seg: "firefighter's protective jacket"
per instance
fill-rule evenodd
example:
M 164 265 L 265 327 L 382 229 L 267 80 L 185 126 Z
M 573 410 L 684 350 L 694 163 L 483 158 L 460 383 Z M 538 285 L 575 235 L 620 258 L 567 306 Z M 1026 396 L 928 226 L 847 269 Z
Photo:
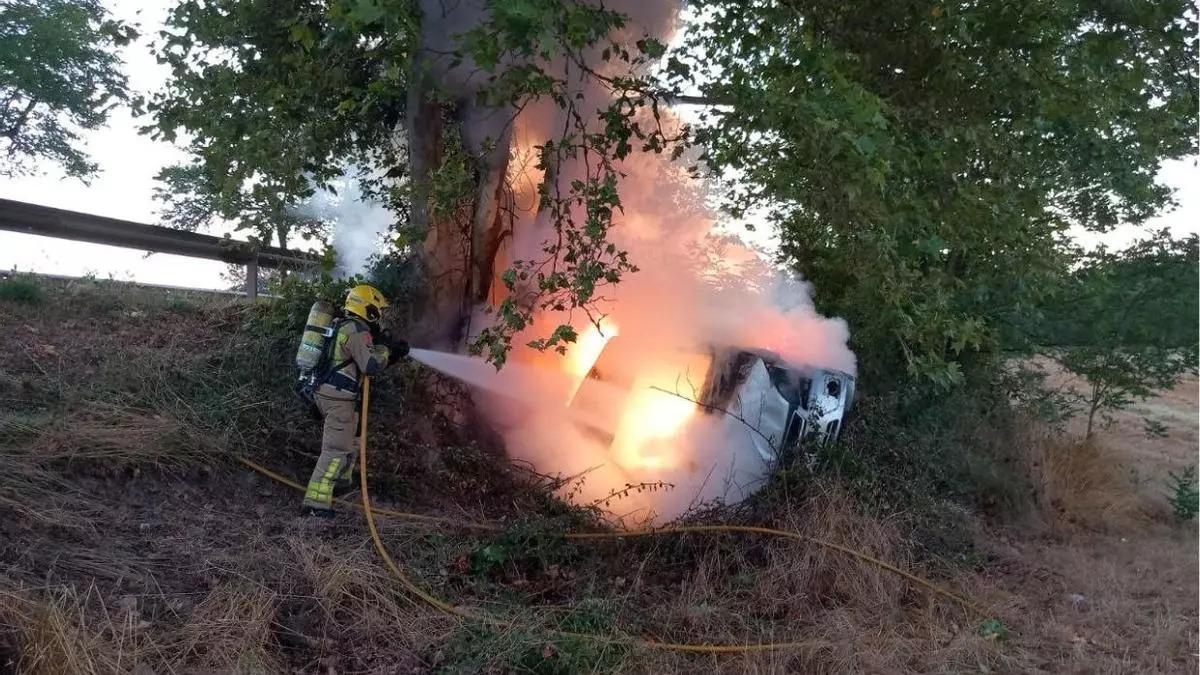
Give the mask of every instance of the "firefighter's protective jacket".
M 330 365 L 332 369 L 324 383 L 319 389 L 319 393 L 330 398 L 354 399 L 358 397 L 361 375 L 374 375 L 380 372 L 387 366 L 389 358 L 389 348 L 385 345 L 375 343 L 371 330 L 364 321 L 355 316 L 341 322 L 334 337 L 335 342 L 331 351 Z

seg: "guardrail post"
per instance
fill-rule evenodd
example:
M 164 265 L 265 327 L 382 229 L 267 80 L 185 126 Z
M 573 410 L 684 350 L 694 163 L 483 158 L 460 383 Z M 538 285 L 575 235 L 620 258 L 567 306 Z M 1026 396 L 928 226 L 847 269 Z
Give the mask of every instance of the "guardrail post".
M 246 279 L 245 292 L 247 298 L 253 300 L 257 298 L 258 292 L 258 263 L 257 256 L 253 256 L 246 262 L 246 271 L 245 275 Z

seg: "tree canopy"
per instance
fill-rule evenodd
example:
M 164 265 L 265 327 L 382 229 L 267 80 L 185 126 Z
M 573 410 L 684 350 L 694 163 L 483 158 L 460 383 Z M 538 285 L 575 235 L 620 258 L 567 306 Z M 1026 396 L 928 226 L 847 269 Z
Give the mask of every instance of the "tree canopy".
M 160 182 L 154 192 L 155 199 L 163 204 L 162 217 L 169 226 L 188 231 L 205 229 L 220 218 L 232 223 L 235 230 L 249 230 L 250 236 L 266 244 L 274 240 L 279 247 L 286 249 L 298 237 L 305 240 L 323 240 L 326 236 L 326 225 L 317 213 L 312 212 L 301 199 L 311 194 L 311 189 L 299 194 L 275 188 L 269 183 L 246 184 L 235 190 L 225 190 L 214 182 L 214 177 L 203 163 L 194 162 L 164 168 L 156 177 Z
M 436 338 L 456 340 L 473 304 L 487 295 L 504 226 L 498 206 L 509 150 L 494 137 L 470 137 L 467 119 L 485 109 L 512 113 L 534 100 L 552 100 L 570 118 L 564 133 L 541 146 L 541 165 L 557 164 L 589 153 L 600 162 L 590 174 L 542 194 L 540 208 L 551 212 L 562 236 L 545 253 L 557 263 L 551 275 L 538 272 L 545 260 L 518 261 L 526 266 L 503 279 L 530 281 L 542 307 L 584 306 L 593 300 L 596 286 L 615 282 L 634 267 L 605 238 L 619 205 L 613 161 L 627 154 L 638 139 L 662 145 L 661 133 L 637 128 L 630 119 L 642 104 L 641 79 L 608 80 L 608 87 L 627 91 L 608 104 L 600 129 L 592 129 L 596 112 L 577 103 L 577 91 L 558 67 L 566 59 L 577 65 L 588 48 L 607 44 L 604 59 L 628 63 L 629 73 L 662 46 L 651 39 L 618 45 L 608 34 L 625 26 L 624 16 L 612 10 L 561 0 L 489 3 L 480 20 L 455 31 L 451 54 L 419 46 L 422 33 L 454 11 L 434 2 L 379 2 L 375 0 L 277 0 L 200 2 L 188 0 L 172 9 L 158 46 L 159 58 L 173 70 L 170 86 L 150 98 L 146 107 L 155 117 L 150 133 L 172 141 L 184 130 L 197 164 L 186 172 L 222 205 L 238 203 L 255 189 L 300 200 L 355 166 L 367 176 L 367 193 L 385 197 L 407 221 L 400 238 L 418 251 L 417 261 L 429 283 L 428 321 Z M 496 330 L 483 334 L 481 348 L 501 362 L 513 334 L 529 324 L 534 305 L 508 302 L 499 308 Z M 485 75 L 477 90 L 455 87 L 447 73 L 466 59 Z M 544 344 L 558 346 L 570 333 L 558 332 Z M 176 168 L 162 177 L 179 183 L 183 170 Z M 447 194 L 448 185 L 472 194 Z
M 1197 116 L 1196 9 L 1185 0 L 1062 1 L 947 4 L 924 1 L 847 3 L 714 0 L 685 12 L 681 42 L 669 51 L 655 39 L 627 35 L 627 17 L 616 9 L 565 0 L 479 0 L 482 13 L 460 26 L 449 4 L 395 0 L 184 0 L 172 11 L 158 52 L 174 73 L 169 86 L 149 101 L 157 134 L 170 140 L 185 130 L 197 164 L 186 170 L 226 205 L 255 190 L 284 202 L 303 198 L 353 165 L 367 168 L 368 184 L 388 196 L 408 230 L 397 238 L 424 263 L 432 294 L 428 319 L 446 334 L 489 292 L 497 244 L 507 233 L 500 204 L 510 140 L 503 128 L 485 138 L 472 138 L 482 109 L 512 114 L 533 103 L 550 101 L 564 113 L 562 133 L 538 145 L 538 164 L 548 175 L 539 206 L 556 224 L 543 260 L 517 261 L 507 273 L 495 275 L 510 293 L 497 307 L 500 322 L 476 344 L 500 361 L 514 331 L 529 326 L 531 310 L 585 308 L 600 287 L 636 272 L 638 262 L 611 245 L 607 232 L 621 214 L 619 160 L 634 147 L 677 152 L 694 141 L 709 172 L 721 181 L 723 205 L 733 214 L 764 213 L 781 238 L 780 260 L 813 282 L 820 311 L 847 318 L 863 371 L 878 387 L 919 383 L 944 388 L 993 373 L 1000 359 L 1038 352 L 1042 321 L 1084 260 L 1067 232 L 1074 226 L 1103 232 L 1119 222 L 1137 223 L 1170 207 L 1171 193 L 1154 178 L 1162 161 L 1195 154 Z M 669 137 L 640 123 L 638 116 L 676 92 L 698 94 L 709 106 L 691 133 Z M 593 112 L 578 103 L 580 78 L 600 79 L 611 101 Z M 565 160 L 587 156 L 589 171 L 563 185 L 554 176 Z M 574 337 L 565 324 L 537 346 L 558 346 Z M 481 75 L 469 88 L 456 81 L 456 67 Z M 431 43 L 430 26 L 438 21 L 451 40 Z M 517 287 L 532 289 L 533 302 L 517 297 Z
M 98 0 L 5 0 L 0 5 L 0 147 L 0 174 L 9 176 L 34 172 L 39 159 L 59 164 L 68 176 L 84 178 L 98 169 L 83 149 L 80 131 L 103 128 L 113 108 L 129 100 L 127 84 L 116 49 L 129 43 L 136 35 L 134 28 L 112 19 Z
M 1170 193 L 1154 179 L 1161 161 L 1196 153 L 1196 9 L 1187 1 L 945 3 L 921 1 L 850 3 L 727 0 L 705 3 L 687 27 L 686 43 L 670 69 L 674 81 L 727 104 L 708 115 L 697 136 L 711 166 L 738 179 L 729 182 L 728 206 L 735 211 L 766 207 L 780 232 L 783 258 L 816 284 L 819 306 L 850 321 L 863 365 L 877 379 L 892 373 L 916 375 L 945 385 L 960 380 L 970 356 L 1029 346 L 1026 326 L 1042 298 L 1073 262 L 1067 228 L 1076 225 L 1103 231 L 1118 222 L 1138 222 L 1170 205 Z

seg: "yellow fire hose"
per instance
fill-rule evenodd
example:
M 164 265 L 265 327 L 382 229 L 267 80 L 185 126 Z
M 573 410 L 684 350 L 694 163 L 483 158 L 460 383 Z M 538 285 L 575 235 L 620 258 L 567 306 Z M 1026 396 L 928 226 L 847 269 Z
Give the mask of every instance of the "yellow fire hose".
M 378 515 L 461 528 L 494 531 L 501 529 L 495 525 L 469 522 L 373 507 L 370 502 L 367 466 L 367 418 L 370 396 L 370 377 L 364 377 L 359 462 L 361 505 L 338 499 L 339 503 L 361 507 L 376 549 L 391 572 L 405 589 L 429 605 L 448 615 L 463 619 L 507 627 L 517 626 L 514 621 L 477 613 L 455 606 L 428 593 L 409 578 L 394 560 L 384 545 L 377 528 L 374 517 Z M 814 544 L 840 552 L 898 575 L 954 602 L 983 617 L 991 616 L 989 612 L 958 594 L 862 552 L 831 542 L 790 531 L 764 527 L 739 525 L 690 525 L 648 529 L 607 532 L 579 532 L 562 534 L 566 539 L 609 539 L 692 533 L 750 533 L 786 538 Z M 606 641 L 654 649 L 699 653 L 724 654 L 794 649 L 811 645 L 804 641 L 739 644 L 674 643 L 629 636 L 613 636 L 548 630 L 552 635 Z M 244 465 L 276 481 L 302 491 L 305 487 L 246 458 L 238 458 Z

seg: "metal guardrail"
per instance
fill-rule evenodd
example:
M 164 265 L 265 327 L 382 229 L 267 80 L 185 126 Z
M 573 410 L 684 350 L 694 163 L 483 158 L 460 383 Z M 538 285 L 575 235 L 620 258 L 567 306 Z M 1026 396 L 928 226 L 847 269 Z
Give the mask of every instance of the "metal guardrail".
M 246 296 L 254 299 L 258 294 L 258 268 L 304 267 L 320 263 L 320 256 L 266 246 L 258 246 L 250 242 L 237 240 L 54 208 L 7 199 L 0 199 L 0 229 L 43 236 L 221 261 L 246 266 Z

